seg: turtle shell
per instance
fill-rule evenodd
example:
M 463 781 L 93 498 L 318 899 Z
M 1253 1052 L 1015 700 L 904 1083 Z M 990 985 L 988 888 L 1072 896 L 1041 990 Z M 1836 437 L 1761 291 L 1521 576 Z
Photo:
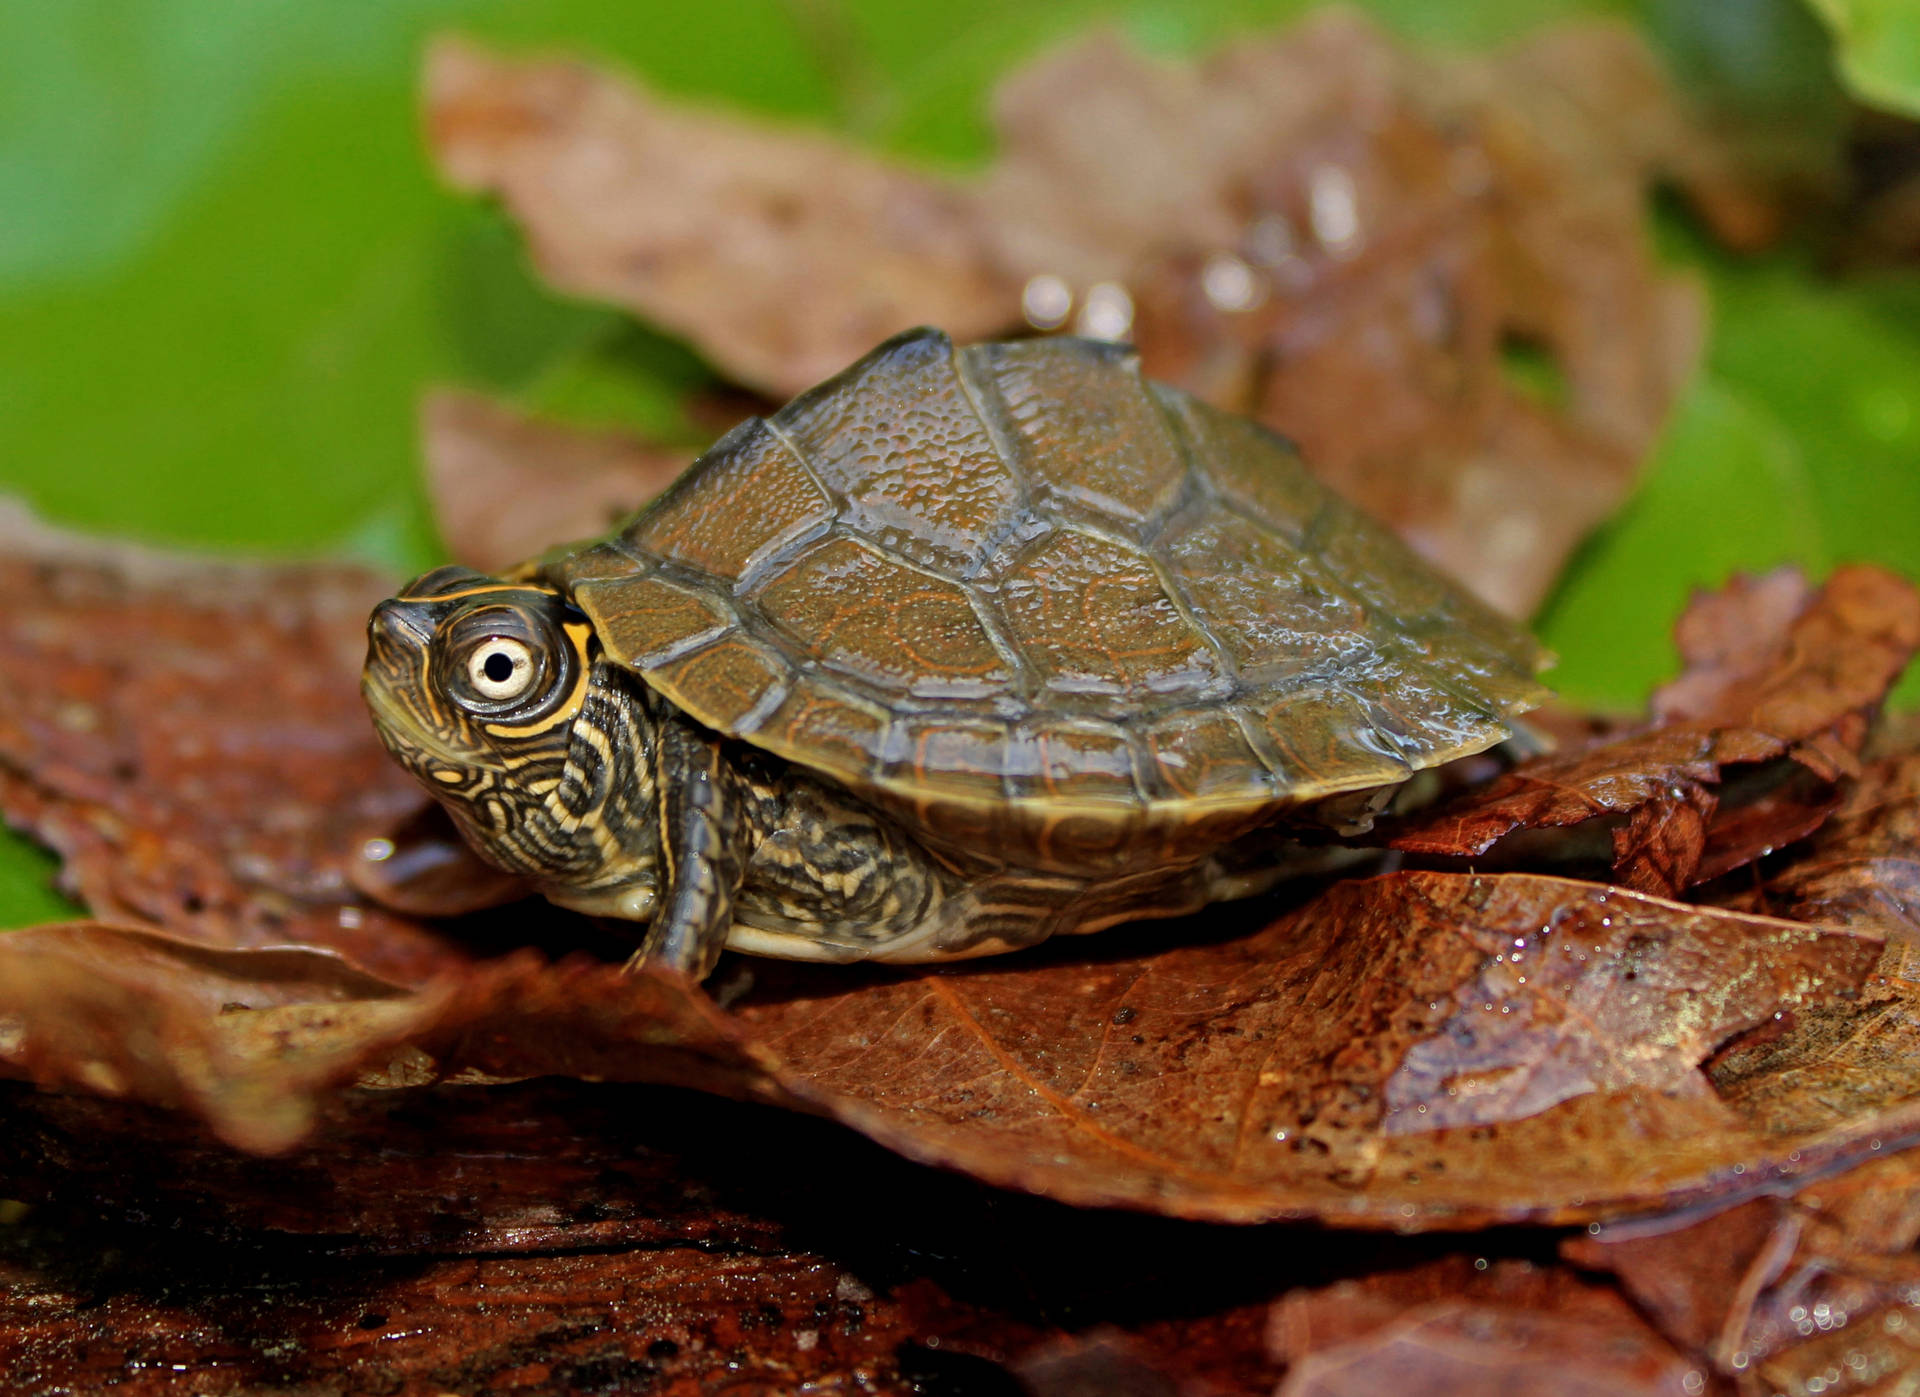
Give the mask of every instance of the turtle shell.
M 1298 802 L 1387 785 L 1510 736 L 1508 716 L 1540 703 L 1542 652 L 1526 633 L 1434 572 L 1395 537 L 1316 482 L 1283 438 L 1143 377 L 1131 351 L 1063 337 L 955 348 L 943 333 L 921 329 L 899 336 L 766 419 L 743 422 L 613 537 L 545 560 L 541 568 L 588 615 L 606 651 L 695 721 L 790 760 L 915 819 L 951 846 L 1067 869 L 1194 857 Z

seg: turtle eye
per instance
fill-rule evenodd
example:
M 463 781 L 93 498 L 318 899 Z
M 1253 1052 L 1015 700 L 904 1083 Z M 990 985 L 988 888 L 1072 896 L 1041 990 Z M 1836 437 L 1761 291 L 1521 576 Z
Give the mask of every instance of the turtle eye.
M 473 690 L 484 699 L 497 702 L 513 700 L 523 695 L 534 681 L 536 670 L 533 653 L 524 642 L 510 637 L 497 636 L 488 638 L 473 649 L 467 661 L 466 676 Z

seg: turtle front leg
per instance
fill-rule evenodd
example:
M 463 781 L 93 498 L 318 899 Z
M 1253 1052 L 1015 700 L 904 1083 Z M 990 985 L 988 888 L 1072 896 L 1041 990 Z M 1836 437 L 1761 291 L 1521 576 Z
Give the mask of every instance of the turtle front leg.
M 745 830 L 729 772 L 718 745 L 683 722 L 670 720 L 660 727 L 656 771 L 663 893 L 641 947 L 629 963 L 669 967 L 699 981 L 711 971 L 727 940 L 745 863 L 742 846 Z

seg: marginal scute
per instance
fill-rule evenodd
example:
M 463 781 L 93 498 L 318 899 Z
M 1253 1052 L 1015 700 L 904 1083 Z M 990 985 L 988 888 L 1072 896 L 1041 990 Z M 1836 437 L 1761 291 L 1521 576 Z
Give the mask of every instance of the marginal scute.
M 822 542 L 765 583 L 758 596 L 759 607 L 809 659 L 881 689 L 927 697 L 981 698 L 1006 692 L 1013 678 L 961 586 L 889 557 L 861 539 L 841 537 Z
M 1235 797 L 1250 789 L 1275 790 L 1271 771 L 1254 750 L 1241 723 L 1231 710 L 1218 708 L 1167 713 L 1147 726 L 1144 736 L 1158 776 L 1174 797 L 1200 802 L 1214 796 Z
M 1019 496 L 1017 483 L 979 418 L 955 369 L 951 342 L 933 331 L 901 335 L 835 379 L 784 407 L 771 421 L 820 477 L 846 499 L 844 522 L 924 565 L 962 571 L 979 561 L 1012 518 Z
M 1329 687 L 1282 692 L 1248 705 L 1278 750 L 1280 776 L 1285 786 L 1306 798 L 1338 791 L 1363 789 L 1405 781 L 1413 770 L 1390 735 L 1376 728 L 1376 718 L 1364 702 L 1342 687 Z
M 1031 777 L 1021 787 L 1034 795 L 1076 805 L 1097 804 L 1130 807 L 1138 804 L 1133 747 L 1123 727 L 1114 723 L 1060 718 L 1034 721 L 1021 736 L 1031 755 Z
M 951 773 L 952 781 L 945 783 L 954 794 L 999 805 L 1004 795 L 1001 778 L 1006 762 L 1010 736 L 1006 724 L 988 719 L 957 718 L 946 720 L 923 720 L 912 727 L 912 746 L 906 758 L 904 774 L 910 782 L 918 778 L 919 773 L 930 770 Z
M 869 772 L 883 762 L 886 739 L 894 721 L 885 708 L 838 689 L 828 689 L 815 676 L 806 676 L 788 692 L 783 702 L 760 727 L 760 738 L 780 750 L 811 752 L 819 765 L 829 770 Z
M 731 581 L 740 578 L 753 560 L 833 521 L 833 502 L 790 451 L 762 422 L 752 419 L 729 433 L 702 460 L 701 476 L 685 475 L 637 520 L 630 533 L 633 543 L 646 551 Z

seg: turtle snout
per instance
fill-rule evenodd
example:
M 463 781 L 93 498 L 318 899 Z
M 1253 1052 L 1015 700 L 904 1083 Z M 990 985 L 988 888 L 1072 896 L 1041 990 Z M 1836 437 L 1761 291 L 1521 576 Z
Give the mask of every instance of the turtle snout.
M 432 622 L 418 605 L 395 599 L 382 602 L 373 611 L 368 622 L 368 646 L 362 673 L 362 689 L 378 714 L 384 714 L 419 684 L 424 668 L 425 653 L 433 632 Z
M 404 650 L 421 648 L 430 640 L 433 628 L 424 608 L 418 604 L 396 598 L 381 602 L 373 611 L 369 623 L 370 648 L 397 647 Z

